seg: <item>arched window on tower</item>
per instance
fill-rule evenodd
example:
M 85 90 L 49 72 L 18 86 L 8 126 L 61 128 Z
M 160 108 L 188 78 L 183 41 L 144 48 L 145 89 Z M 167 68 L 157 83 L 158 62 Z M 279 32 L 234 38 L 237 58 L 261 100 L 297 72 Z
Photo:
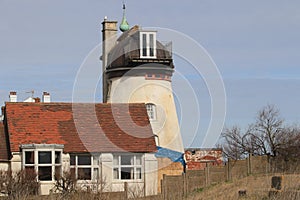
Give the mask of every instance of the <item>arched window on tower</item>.
M 152 103 L 148 103 L 147 105 L 146 103 L 146 107 L 149 119 L 152 120 L 156 120 L 156 105 Z

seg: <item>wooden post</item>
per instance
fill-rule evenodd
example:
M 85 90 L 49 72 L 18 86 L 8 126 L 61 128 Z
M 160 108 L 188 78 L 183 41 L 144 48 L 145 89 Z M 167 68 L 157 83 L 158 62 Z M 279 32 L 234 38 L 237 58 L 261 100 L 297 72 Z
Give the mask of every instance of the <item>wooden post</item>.
M 163 179 L 161 181 L 161 192 L 164 200 L 165 198 L 166 200 L 166 174 L 163 174 Z
M 125 199 L 128 199 L 128 183 L 126 182 L 124 182 L 124 187 Z
M 187 195 L 187 178 L 186 173 L 184 173 L 182 174 L 183 182 L 183 196 L 186 197 Z
M 251 164 L 252 160 L 252 154 L 250 153 L 247 159 L 247 175 L 253 174 L 252 173 L 252 168 Z
M 206 179 L 205 183 L 206 181 L 206 186 L 209 186 L 210 184 L 210 173 L 209 175 L 210 172 L 209 167 L 209 163 L 206 163 L 205 174 L 205 181 Z
M 230 181 L 231 179 L 231 169 L 230 165 L 231 161 L 230 163 L 230 158 L 228 158 L 227 166 L 226 170 L 228 171 L 226 171 L 227 177 L 227 181 Z

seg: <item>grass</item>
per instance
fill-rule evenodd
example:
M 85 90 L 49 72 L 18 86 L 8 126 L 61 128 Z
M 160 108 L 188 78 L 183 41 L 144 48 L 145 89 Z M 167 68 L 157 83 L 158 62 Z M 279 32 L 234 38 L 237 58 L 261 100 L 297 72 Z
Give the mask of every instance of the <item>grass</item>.
M 271 184 L 271 179 L 273 175 L 249 176 L 242 179 L 221 183 L 216 185 L 205 188 L 200 188 L 195 192 L 189 195 L 187 199 L 196 200 L 216 200 L 214 199 L 223 200 L 228 200 L 241 199 L 260 200 L 264 199 L 268 200 L 279 199 L 300 199 L 300 175 L 294 174 L 289 174 L 283 176 L 282 184 L 284 188 L 275 195 L 269 198 L 269 191 L 272 191 Z M 239 197 L 238 192 L 242 190 L 246 190 L 246 196 L 242 197 Z

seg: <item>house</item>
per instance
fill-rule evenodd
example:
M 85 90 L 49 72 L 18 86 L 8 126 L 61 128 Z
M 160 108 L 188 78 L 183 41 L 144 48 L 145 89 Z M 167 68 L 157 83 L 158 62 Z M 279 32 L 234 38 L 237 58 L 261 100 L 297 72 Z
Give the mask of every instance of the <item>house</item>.
M 221 166 L 223 163 L 223 157 L 222 153 L 223 153 L 221 148 L 186 148 L 185 151 L 184 158 L 185 156 L 186 168 L 188 170 L 201 170 L 207 167 L 207 165 L 217 166 Z
M 26 102 L 17 102 L 16 91 L 10 94 L 10 102 L 5 103 L 3 110 L 3 122 L 0 126 L 0 169 L 16 171 L 23 169 L 31 169 L 35 171 L 41 184 L 40 194 L 48 194 L 54 186 L 55 174 L 62 174 L 71 171 L 82 184 L 90 184 L 99 180 L 106 183 L 106 191 L 124 191 L 124 183 L 127 182 L 129 187 L 138 187 L 143 189 L 145 195 L 156 194 L 160 189 L 160 181 L 164 174 L 171 175 L 180 175 L 184 172 L 183 146 L 172 89 L 172 78 L 174 67 L 170 43 L 164 44 L 156 39 L 157 34 L 156 30 L 144 30 L 137 26 L 130 28 L 125 18 L 125 6 L 124 13 L 120 29 L 123 33 L 117 38 L 117 22 L 105 19 L 102 23 L 103 51 L 101 56 L 103 73 L 103 103 L 92 104 L 86 103 L 51 103 L 49 93 L 44 93 L 42 102 L 33 97 Z
M 90 183 L 100 180 L 105 182 L 107 191 L 119 191 L 123 190 L 125 180 L 131 186 L 139 185 L 143 187 L 146 195 L 154 194 L 158 191 L 152 189 L 157 187 L 157 158 L 155 157 L 156 147 L 154 136 L 150 125 L 145 104 L 91 104 L 85 103 L 81 104 L 63 103 L 42 103 L 6 102 L 4 109 L 4 121 L 0 125 L 0 169 L 16 171 L 23 169 L 32 169 L 36 171 L 39 180 L 41 184 L 40 194 L 48 194 L 53 187 L 55 180 L 55 174 L 60 174 L 66 171 L 70 171 L 74 173 L 79 182 Z M 137 126 L 141 127 L 143 131 L 136 128 Z

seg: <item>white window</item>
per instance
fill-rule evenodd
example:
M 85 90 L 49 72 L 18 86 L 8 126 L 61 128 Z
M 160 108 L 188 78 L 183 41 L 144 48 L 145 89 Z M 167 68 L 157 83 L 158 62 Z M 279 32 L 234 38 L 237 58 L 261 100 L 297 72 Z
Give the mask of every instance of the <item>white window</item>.
M 149 119 L 152 120 L 156 120 L 156 106 L 154 104 L 150 103 L 149 103 L 145 105 L 147 106 L 146 107 Z
M 142 155 L 114 155 L 113 162 L 113 175 L 114 179 L 119 180 L 137 180 L 142 179 Z
M 149 32 L 140 32 L 140 57 L 143 58 L 156 58 L 156 32 L 151 32 L 147 31 Z
M 31 144 L 27 145 L 21 145 L 22 153 L 22 160 L 23 168 L 26 170 L 31 170 L 36 172 L 38 176 L 38 180 L 43 181 L 54 181 L 55 177 L 55 175 L 60 175 L 62 171 L 62 162 L 61 157 L 62 153 L 63 145 L 59 145 L 35 144 Z
M 81 154 L 70 154 L 70 163 L 71 173 L 76 175 L 74 176 L 79 180 L 95 180 L 95 181 L 99 179 L 99 155 Z

